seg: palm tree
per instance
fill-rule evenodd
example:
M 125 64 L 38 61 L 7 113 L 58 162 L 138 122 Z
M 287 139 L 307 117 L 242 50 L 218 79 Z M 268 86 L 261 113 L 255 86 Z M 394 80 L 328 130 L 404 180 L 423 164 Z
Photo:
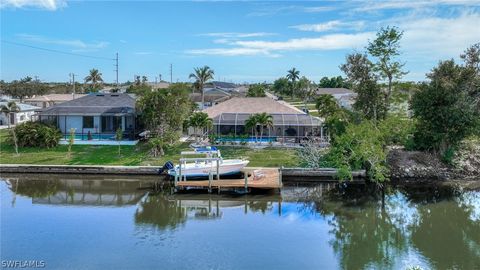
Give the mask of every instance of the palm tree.
M 207 113 L 201 112 L 197 112 L 193 113 L 188 121 L 189 126 L 194 128 L 194 132 L 196 137 L 196 142 L 198 142 L 198 137 L 197 128 L 201 128 L 201 130 L 202 138 L 205 133 L 205 129 L 207 129 L 207 131 L 212 127 L 213 123 L 212 119 L 210 118 L 209 117 Z
M 10 129 L 10 125 L 15 123 L 11 123 L 11 115 L 20 111 L 20 109 L 16 104 L 14 101 L 10 101 L 6 104 L 8 105 L 2 105 L 1 110 L 1 112 L 5 114 L 7 117 L 8 126 Z
M 205 83 L 209 80 L 214 78 L 214 71 L 207 66 L 203 66 L 205 67 L 198 67 L 194 69 L 195 72 L 190 74 L 189 77 L 195 79 L 195 87 L 201 91 L 202 104 L 201 109 L 204 109 L 204 90 L 203 88 Z
M 264 127 L 269 129 L 273 127 L 273 119 L 272 115 L 268 114 L 264 112 L 265 113 L 262 113 L 256 114 L 256 121 L 257 123 L 260 127 L 260 143 L 262 140 Z
M 11 121 L 11 116 L 15 113 L 19 112 L 21 110 L 20 109 L 14 101 L 9 101 L 6 106 L 4 105 L 2 105 L 1 109 L 0 109 L 2 113 L 6 114 L 7 118 L 8 128 L 10 128 Z M 18 143 L 15 131 L 15 128 L 12 128 L 12 132 L 13 140 L 14 141 L 16 154 L 18 155 Z
M 255 137 L 255 142 L 257 142 L 257 123 L 256 114 L 254 114 L 250 116 L 245 120 L 244 126 L 245 124 L 245 129 L 250 129 Z
M 295 67 L 290 70 L 287 71 L 287 75 L 286 78 L 291 81 L 292 87 L 292 91 L 291 93 L 293 99 L 294 94 L 295 84 L 296 82 L 299 78 L 300 71 L 296 70 L 296 68 Z
M 91 82 L 94 89 L 101 83 L 103 82 L 102 73 L 101 73 L 96 69 L 92 69 L 89 71 L 89 75 L 84 78 L 85 82 L 86 83 Z

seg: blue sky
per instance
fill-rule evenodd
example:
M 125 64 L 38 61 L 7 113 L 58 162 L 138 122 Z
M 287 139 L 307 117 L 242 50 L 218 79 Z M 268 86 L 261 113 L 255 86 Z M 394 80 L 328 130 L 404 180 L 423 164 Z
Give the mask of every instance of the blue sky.
M 11 42 L 94 57 L 113 58 L 118 51 L 120 62 L 119 81 L 133 80 L 134 75 L 145 75 L 152 81 L 161 74 L 163 79 L 170 80 L 169 67 L 173 63 L 173 81 L 189 81 L 188 77 L 194 67 L 208 65 L 215 71 L 216 79 L 237 82 L 248 82 L 271 81 L 285 74 L 288 69 L 295 67 L 304 75 L 317 82 L 321 77 L 343 75 L 338 67 L 344 60 L 346 54 L 355 51 L 363 52 L 369 39 L 373 39 L 377 30 L 386 25 L 399 27 L 404 33 L 402 44 L 402 58 L 409 73 L 403 80 L 424 80 L 425 74 L 441 59 L 457 58 L 466 47 L 480 41 L 480 0 L 398 1 L 382 1 L 254 2 L 245 1 L 241 2 L 221 1 L 174 2 L 26 0 L 1 0 L 1 79 L 8 81 L 26 76 L 37 76 L 43 81 L 68 81 L 70 72 L 77 74 L 77 78 L 84 78 L 90 68 L 98 68 L 103 74 L 105 81 L 112 82 L 115 78 L 114 61 L 110 60 L 55 53 L 12 44 Z

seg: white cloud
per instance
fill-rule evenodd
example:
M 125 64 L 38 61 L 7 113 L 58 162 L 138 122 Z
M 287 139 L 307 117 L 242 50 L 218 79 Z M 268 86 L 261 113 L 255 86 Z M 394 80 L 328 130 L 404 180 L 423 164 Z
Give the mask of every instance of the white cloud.
M 353 29 L 358 30 L 364 27 L 365 23 L 364 21 L 343 22 L 339 20 L 332 20 L 334 21 L 329 21 L 324 23 L 314 24 L 304 24 L 291 26 L 288 28 L 293 28 L 302 31 L 323 32 L 333 30 L 340 29 L 338 28 L 347 29 Z
M 272 57 L 279 57 L 281 52 L 286 51 L 319 50 L 330 50 L 354 48 L 358 48 L 362 47 L 366 44 L 368 39 L 374 36 L 374 32 L 363 32 L 365 33 L 349 34 L 336 34 L 326 35 L 315 38 L 307 38 L 291 39 L 283 41 L 263 41 L 259 40 L 253 41 L 237 41 L 229 43 L 235 47 L 227 48 L 215 48 L 190 50 L 186 51 L 187 54 L 202 55 L 215 55 L 228 56 L 251 55 L 260 55 Z
M 65 46 L 73 48 L 77 51 L 91 50 L 94 49 L 101 49 L 106 47 L 110 44 L 108 42 L 102 41 L 88 43 L 78 39 L 56 39 L 44 37 L 44 36 L 28 34 L 17 34 L 16 36 L 23 40 L 31 42 L 58 45 Z
M 374 36 L 374 32 L 362 32 L 364 33 L 348 34 L 336 34 L 326 35 L 315 38 L 305 38 L 291 39 L 284 41 L 238 41 L 234 44 L 244 47 L 267 50 L 269 51 L 288 50 L 332 50 L 350 48 L 356 48 L 364 46 L 367 42 L 368 39 Z
M 432 7 L 444 5 L 453 6 L 480 6 L 480 0 L 429 0 L 427 1 L 411 0 L 400 1 L 396 0 L 390 0 L 388 1 L 370 1 L 360 2 L 363 4 L 359 7 L 354 9 L 354 11 L 370 11 L 390 9 L 412 9 L 419 8 Z
M 268 50 L 253 48 L 235 47 L 237 48 L 219 48 L 199 49 L 187 50 L 186 52 L 187 54 L 196 55 L 209 55 L 232 56 L 245 56 L 262 55 L 270 57 L 277 57 L 281 55 L 270 53 Z
M 455 18 L 424 17 L 412 20 L 399 20 L 397 25 L 405 32 L 402 40 L 402 44 L 408 55 L 419 55 L 423 57 L 434 56 L 439 60 L 446 57 L 457 57 L 465 49 L 469 46 L 480 41 L 480 30 L 479 26 L 480 18 L 480 13 L 465 13 Z
M 0 3 L 0 8 L 25 8 L 30 7 L 50 10 L 53 11 L 58 9 L 59 8 L 66 7 L 66 0 L 2 0 Z
M 335 9 L 333 6 L 318 6 L 316 7 L 304 7 L 303 10 L 304 12 L 313 13 L 329 11 L 331 11 Z

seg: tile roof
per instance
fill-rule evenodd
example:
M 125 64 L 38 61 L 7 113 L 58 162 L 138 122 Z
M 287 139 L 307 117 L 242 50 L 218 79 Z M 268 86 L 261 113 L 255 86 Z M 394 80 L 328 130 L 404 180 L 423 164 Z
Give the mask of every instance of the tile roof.
M 92 94 L 86 95 L 80 98 L 69 101 L 43 109 L 39 115 L 87 115 L 110 114 L 118 114 L 133 113 L 135 110 L 135 98 L 128 94 L 120 93 L 107 93 L 103 94 Z
M 285 103 L 279 102 L 267 97 L 251 97 L 243 98 L 235 97 L 223 102 L 222 102 L 215 106 L 208 108 L 204 110 L 209 116 L 209 117 L 213 118 L 223 113 L 246 113 L 250 114 L 259 113 L 265 112 L 271 114 L 306 114 L 298 109 Z
M 318 95 L 325 94 L 335 95 L 344 94 L 350 94 L 354 93 L 354 92 L 348 89 L 344 88 L 318 88 L 316 91 L 317 96 Z
M 85 96 L 85 94 L 74 94 L 76 95 L 68 94 L 47 94 L 49 95 L 38 96 L 31 98 L 25 99 L 25 101 L 44 102 L 63 102 L 68 101 Z

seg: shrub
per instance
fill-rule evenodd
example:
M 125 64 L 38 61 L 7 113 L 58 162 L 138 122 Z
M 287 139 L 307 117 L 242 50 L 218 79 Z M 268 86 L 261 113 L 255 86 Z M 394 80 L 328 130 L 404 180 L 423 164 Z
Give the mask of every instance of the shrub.
M 17 138 L 19 147 L 44 147 L 49 148 L 57 146 L 60 139 L 62 135 L 59 129 L 53 126 L 48 125 L 40 122 L 33 122 L 29 121 L 15 126 L 15 131 Z M 13 137 L 8 140 L 13 144 Z
M 411 144 L 415 126 L 414 125 L 414 121 L 411 119 L 397 115 L 391 115 L 379 123 L 378 127 L 383 136 L 386 145 L 401 145 L 407 148 L 411 147 L 410 144 Z

